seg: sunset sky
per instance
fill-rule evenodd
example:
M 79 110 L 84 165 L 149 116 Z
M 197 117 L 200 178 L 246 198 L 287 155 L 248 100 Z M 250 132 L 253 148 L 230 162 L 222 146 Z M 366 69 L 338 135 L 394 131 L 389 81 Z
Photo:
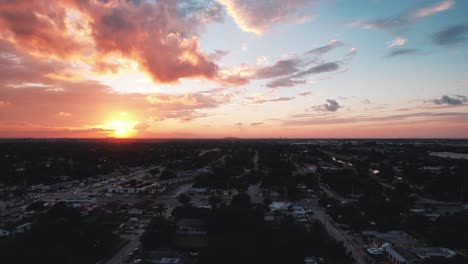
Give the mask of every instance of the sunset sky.
M 35 0 L 0 0 L 0 137 L 75 137 L 79 138 L 112 137 L 173 138 L 238 137 L 252 138 L 289 137 L 349 138 L 374 137 L 468 137 L 468 1 L 458 0 L 389 1 L 385 0 L 71 0 L 52 1 Z

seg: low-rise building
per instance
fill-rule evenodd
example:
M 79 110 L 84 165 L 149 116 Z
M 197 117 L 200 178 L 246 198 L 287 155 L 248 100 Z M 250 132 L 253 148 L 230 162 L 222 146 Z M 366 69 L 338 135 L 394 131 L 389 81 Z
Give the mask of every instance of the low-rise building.
M 270 210 L 273 211 L 287 211 L 291 205 L 291 203 L 289 202 L 275 202 L 277 201 L 270 203 Z
M 392 247 L 390 246 L 385 248 L 385 255 L 392 263 L 397 264 L 417 264 L 422 263 L 422 260 L 416 255 L 408 250 L 405 249 L 400 247 Z
M 143 210 L 136 208 L 132 208 L 128 210 L 128 214 L 133 215 L 139 215 L 143 214 Z
M 407 247 L 416 245 L 417 241 L 408 234 L 404 232 L 400 231 L 390 231 L 385 233 L 373 231 L 363 231 L 362 234 L 367 237 L 371 241 L 371 245 L 375 247 L 381 247 L 383 244 L 396 245 Z
M 176 232 L 177 234 L 188 235 L 206 235 L 208 231 L 208 225 L 206 220 L 200 219 L 186 218 L 182 218 L 176 222 Z
M 64 202 L 69 206 L 77 208 L 84 207 L 96 204 L 97 203 L 97 199 L 95 198 L 71 198 L 62 200 Z
M 138 181 L 132 180 L 120 184 L 116 186 L 109 187 L 108 190 L 109 193 L 145 193 L 149 191 L 149 190 L 157 187 L 157 184 L 149 181 Z
M 416 247 L 411 250 L 415 254 L 422 259 L 428 259 L 434 257 L 441 257 L 450 258 L 455 257 L 457 253 L 451 249 L 439 247 Z

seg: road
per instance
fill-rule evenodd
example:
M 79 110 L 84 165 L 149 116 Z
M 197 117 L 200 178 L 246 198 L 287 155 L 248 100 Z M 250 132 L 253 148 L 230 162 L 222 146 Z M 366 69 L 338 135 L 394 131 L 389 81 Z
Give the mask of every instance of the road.
M 311 218 L 318 220 L 323 224 L 330 236 L 332 236 L 335 240 L 343 242 L 346 249 L 351 253 L 357 264 L 367 264 L 365 257 L 367 256 L 364 251 L 364 246 L 365 244 L 360 237 L 358 237 L 347 234 L 325 213 L 318 203 L 318 198 L 311 198 L 308 202 L 298 203 L 301 205 L 313 211 L 314 213 Z
M 353 202 L 358 200 L 356 199 L 348 198 L 344 197 L 341 195 L 337 193 L 329 188 L 328 188 L 322 184 L 320 188 L 322 188 L 320 189 L 326 193 L 328 197 L 333 198 L 342 202 Z
M 128 240 L 129 242 L 115 254 L 112 258 L 105 262 L 105 264 L 118 264 L 127 263 L 125 262 L 128 258 L 129 254 L 131 254 L 136 248 L 140 248 L 140 239 L 150 221 L 152 216 L 151 216 L 141 221 L 145 225 L 140 229 L 136 229 L 131 233 L 122 235 L 121 237 Z M 177 196 L 182 193 L 186 192 L 192 187 L 193 183 L 186 183 L 166 192 L 164 195 L 157 198 L 157 201 L 166 205 L 167 209 L 166 216 L 170 216 L 170 214 L 175 207 L 180 205 L 177 200 Z
M 259 169 L 259 153 L 260 152 L 256 151 L 254 157 L 253 156 L 254 169 L 258 171 Z
M 193 185 L 193 183 L 186 183 L 175 187 L 177 188 L 168 191 L 161 196 L 157 199 L 159 203 L 161 203 L 165 204 L 167 209 L 166 212 L 166 217 L 172 216 L 171 215 L 171 213 L 174 208 L 180 205 L 180 204 L 177 199 L 177 196 L 188 191 Z
M 144 228 L 140 229 L 134 230 L 134 232 L 130 234 L 122 235 L 121 237 L 128 240 L 128 243 L 117 252 L 112 258 L 105 262 L 107 264 L 117 264 L 126 263 L 126 260 L 128 260 L 130 255 L 136 248 L 140 248 L 140 243 L 141 245 L 140 239 L 144 232 Z M 146 229 L 146 224 L 145 227 Z
M 261 192 L 258 184 L 256 185 L 250 185 L 248 189 L 247 188 L 247 193 L 250 197 L 252 203 L 261 204 L 259 203 L 264 203 L 264 198 Z

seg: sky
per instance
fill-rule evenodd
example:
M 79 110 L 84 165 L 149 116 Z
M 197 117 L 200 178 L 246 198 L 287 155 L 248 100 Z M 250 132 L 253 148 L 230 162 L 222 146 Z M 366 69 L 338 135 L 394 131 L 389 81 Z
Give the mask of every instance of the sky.
M 357 0 L 83 0 L 44 1 L 40 0 L 0 0 L 0 137 L 75 138 L 133 137 L 138 138 L 220 138 L 225 137 L 266 138 L 468 138 L 468 0 L 417 0 L 411 1 Z

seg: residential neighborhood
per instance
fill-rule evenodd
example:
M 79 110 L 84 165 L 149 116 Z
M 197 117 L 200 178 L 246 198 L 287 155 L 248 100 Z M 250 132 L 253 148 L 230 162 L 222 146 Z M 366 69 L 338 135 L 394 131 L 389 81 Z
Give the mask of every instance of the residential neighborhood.
M 16 245 L 34 240 L 55 221 L 66 219 L 80 222 L 84 232 L 90 228 L 98 228 L 100 232 L 87 234 L 91 237 L 82 246 L 94 240 L 100 248 L 98 255 L 91 247 L 87 258 L 81 262 L 122 263 L 215 263 L 228 256 L 223 263 L 261 263 L 265 261 L 272 263 L 429 263 L 437 258 L 440 263 L 462 263 L 466 262 L 465 226 L 459 226 L 460 230 L 453 231 L 449 223 L 455 225 L 467 217 L 466 200 L 462 193 L 467 178 L 453 184 L 445 182 L 441 175 L 449 173 L 454 182 L 467 167 L 467 161 L 430 155 L 439 148 L 452 148 L 448 142 L 341 141 L 319 140 L 223 140 L 199 142 L 128 143 L 119 155 L 132 152 L 135 147 L 141 150 L 138 156 L 146 160 L 137 166 L 127 165 L 128 160 L 114 159 L 108 172 L 78 177 L 74 170 L 81 161 L 72 157 L 73 161 L 54 158 L 61 153 L 50 152 L 37 161 L 21 160 L 22 149 L 2 148 L 2 166 L 13 174 L 22 175 L 23 182 L 14 183 L 8 177 L 3 178 L 0 226 L 0 247 L 9 250 L 2 257 L 8 259 L 16 256 Z M 49 168 L 65 162 L 68 166 L 69 176 L 52 177 L 42 182 L 35 179 L 37 171 L 28 169 L 34 164 L 34 168 Z M 88 142 L 94 152 L 112 143 Z M 35 253 L 31 251 L 31 256 L 55 260 L 60 256 Z M 93 166 L 100 167 L 112 158 L 102 155 Z M 55 230 L 49 239 L 57 239 L 60 235 Z M 184 151 L 173 153 L 175 144 Z M 419 156 L 410 156 L 404 152 L 418 152 Z M 439 182 L 439 189 L 434 189 L 433 181 Z M 53 249 L 41 244 L 46 252 Z M 73 228 L 61 231 L 74 233 Z M 452 151 L 464 152 L 458 147 Z M 150 155 L 157 146 L 159 151 Z M 154 161 L 146 159 L 151 155 Z

